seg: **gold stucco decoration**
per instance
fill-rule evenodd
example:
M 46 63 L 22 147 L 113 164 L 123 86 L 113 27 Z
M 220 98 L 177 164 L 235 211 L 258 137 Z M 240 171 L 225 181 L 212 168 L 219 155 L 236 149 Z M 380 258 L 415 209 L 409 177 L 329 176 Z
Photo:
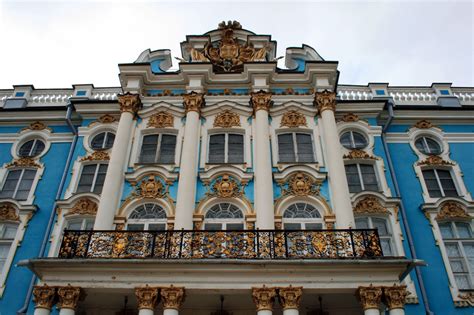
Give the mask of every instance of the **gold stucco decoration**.
M 363 150 L 357 149 L 353 149 L 355 150 L 352 150 L 348 153 L 343 156 L 343 158 L 348 159 L 376 159 Z
M 84 157 L 79 161 L 106 161 L 110 160 L 110 158 L 109 154 L 105 151 L 94 151 L 93 153 L 85 157 Z
M 420 120 L 413 126 L 420 129 L 427 129 L 435 127 L 430 121 L 426 120 Z
M 12 203 L 1 203 L 0 206 L 0 221 L 19 221 L 19 217 L 15 208 Z
M 280 127 L 286 126 L 287 127 L 294 127 L 307 126 L 307 124 L 306 117 L 302 114 L 294 110 L 290 111 L 289 111 L 284 114 L 281 120 Z
M 264 110 L 268 111 L 272 104 L 272 102 L 271 98 L 272 94 L 271 93 L 260 90 L 260 91 L 252 93 L 251 94 L 251 103 L 255 113 L 259 110 Z
M 26 167 L 38 168 L 42 167 L 38 164 L 36 162 L 33 158 L 29 157 L 23 157 L 14 160 L 6 165 L 7 168 L 16 167 Z
M 274 300 L 276 295 L 276 290 L 277 289 L 264 286 L 261 288 L 252 288 L 252 294 L 253 300 L 256 306 L 257 312 L 264 310 L 267 310 L 272 311 L 273 307 Z
M 23 128 L 22 130 L 28 130 L 28 129 L 36 131 L 45 130 L 45 129 L 50 131 L 52 130 L 43 123 L 39 121 L 37 121 L 32 123 L 27 127 Z
M 138 195 L 143 198 L 160 198 L 164 196 L 164 189 L 163 185 L 160 180 L 159 180 L 154 176 L 149 176 L 147 180 L 143 180 L 140 184 L 138 189 L 137 190 Z
M 226 198 L 230 198 L 239 197 L 243 194 L 236 180 L 228 175 L 226 174 L 220 178 L 216 180 L 212 187 L 212 191 L 207 195 L 217 197 Z
M 406 297 L 407 297 L 409 293 L 408 292 L 405 285 L 395 285 L 391 287 L 385 287 L 383 288 L 384 298 L 384 302 L 387 306 L 389 310 L 396 309 L 403 309 L 405 305 L 406 301 Z
M 441 206 L 441 209 L 436 217 L 436 220 L 441 220 L 462 219 L 471 219 L 471 217 L 462 206 L 460 203 L 452 201 L 446 201 L 448 202 L 444 202 Z
M 371 196 L 367 196 L 359 201 L 354 208 L 353 211 L 356 214 L 390 214 L 390 211 L 389 211 L 382 205 L 377 197 Z
M 133 94 L 128 92 L 124 94 L 120 94 L 117 96 L 121 112 L 129 112 L 133 114 L 134 115 L 136 115 L 139 109 L 141 109 L 142 105 L 139 94 Z
M 445 160 L 441 157 L 436 155 L 431 155 L 424 160 L 417 163 L 417 165 L 437 165 L 435 166 L 442 165 L 454 165 L 453 163 Z
M 375 287 L 371 285 L 370 287 L 359 287 L 357 290 L 356 295 L 360 302 L 361 306 L 362 306 L 364 311 L 370 309 L 379 309 L 381 301 L 382 295 L 382 287 Z
M 138 303 L 138 308 L 139 310 L 144 309 L 148 309 L 153 310 L 156 306 L 159 296 L 159 288 L 149 287 L 147 284 L 146 287 L 139 288 L 135 288 L 135 293 Z
M 34 286 L 33 291 L 33 299 L 36 308 L 40 308 L 51 309 L 55 301 L 56 288 L 54 287 L 49 287 L 49 286 L 45 284 L 42 286 Z
M 81 297 L 81 288 L 79 287 L 74 287 L 70 285 L 69 285 L 65 287 L 59 287 L 57 290 L 58 300 L 57 307 L 60 309 L 70 309 L 75 310 L 76 307 L 80 297 Z
M 454 301 L 456 307 L 470 307 L 474 306 L 474 292 L 464 292 L 458 294 L 458 298 L 461 300 Z
M 204 104 L 204 96 L 202 93 L 198 93 L 193 91 L 191 92 L 183 95 L 183 103 L 186 113 L 190 112 L 191 111 L 195 111 L 199 114 L 201 109 Z
M 115 117 L 111 115 L 107 114 L 105 114 L 101 116 L 98 119 L 98 121 L 101 123 L 107 124 L 108 123 L 112 123 L 116 121 L 117 121 Z
M 317 92 L 315 93 L 314 104 L 317 108 L 320 114 L 324 111 L 326 110 L 330 110 L 334 112 L 335 112 L 336 106 L 336 94 L 337 93 L 326 90 L 322 92 Z
M 319 183 L 314 180 L 308 175 L 302 172 L 297 172 L 289 177 L 288 181 L 281 184 L 282 190 L 282 196 L 291 195 L 300 196 L 319 195 Z
M 284 287 L 278 288 L 278 295 L 280 303 L 282 306 L 284 310 L 289 309 L 299 309 L 299 306 L 303 292 L 302 287 L 294 287 L 290 286 L 288 287 Z
M 87 198 L 83 198 L 76 202 L 73 207 L 69 212 L 68 214 L 87 215 L 96 215 L 98 207 L 96 203 L 93 201 Z
M 151 116 L 148 121 L 147 126 L 147 127 L 152 128 L 158 128 L 173 127 L 174 125 L 174 117 L 170 114 L 163 111 L 161 111 Z
M 238 114 L 236 114 L 229 110 L 223 111 L 225 112 L 220 113 L 215 117 L 213 125 L 215 127 L 220 127 L 227 128 L 237 126 L 241 126 L 240 122 L 240 118 Z
M 347 122 L 355 122 L 359 121 L 359 116 L 353 113 L 348 113 L 343 116 L 342 121 Z
M 185 298 L 185 289 L 182 287 L 178 287 L 170 286 L 172 287 L 165 288 L 161 288 L 160 293 L 162 300 L 163 305 L 163 309 L 174 309 L 179 310 L 179 309 Z

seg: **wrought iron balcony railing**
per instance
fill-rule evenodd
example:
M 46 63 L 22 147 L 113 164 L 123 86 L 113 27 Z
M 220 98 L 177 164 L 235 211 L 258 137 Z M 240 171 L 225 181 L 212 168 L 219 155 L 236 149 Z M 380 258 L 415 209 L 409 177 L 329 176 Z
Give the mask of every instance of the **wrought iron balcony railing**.
M 350 229 L 348 230 L 252 230 L 228 231 L 203 231 L 199 230 L 163 231 L 90 231 L 65 230 L 63 239 L 59 253 L 59 258 L 144 258 L 167 259 L 302 259 L 367 258 L 382 257 L 383 255 L 377 230 L 371 229 Z

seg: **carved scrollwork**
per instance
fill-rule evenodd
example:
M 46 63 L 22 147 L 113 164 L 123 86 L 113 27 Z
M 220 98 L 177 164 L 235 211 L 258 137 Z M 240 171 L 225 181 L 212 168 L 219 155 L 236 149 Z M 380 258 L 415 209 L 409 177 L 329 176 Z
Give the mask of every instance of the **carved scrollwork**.
M 58 297 L 58 302 L 57 307 L 61 309 L 70 309 L 74 310 L 76 307 L 79 300 L 81 296 L 81 288 L 79 287 L 74 287 L 69 285 L 65 287 L 59 287 L 57 291 Z
M 352 150 L 348 153 L 343 156 L 343 158 L 348 159 L 377 159 L 366 152 L 363 150 L 357 149 L 353 149 L 355 150 Z
M 243 194 L 243 189 L 240 188 L 238 182 L 232 177 L 226 174 L 224 174 L 213 183 L 211 187 L 212 187 L 210 192 L 208 192 L 208 196 L 212 196 L 216 197 L 227 198 L 241 197 Z
M 118 120 L 113 116 L 108 114 L 105 114 L 101 116 L 98 118 L 98 122 L 106 124 L 114 122 Z
M 385 207 L 384 208 L 377 197 L 371 196 L 367 196 L 358 202 L 352 211 L 356 214 L 390 214 L 390 210 L 389 212 Z
M 330 110 L 334 112 L 336 108 L 336 94 L 337 93 L 326 90 L 322 92 L 316 92 L 315 95 L 314 104 L 317 108 L 320 114 L 324 111 L 326 110 Z
M 218 114 L 215 119 L 214 122 L 213 126 L 216 127 L 220 127 L 227 128 L 237 126 L 241 126 L 240 122 L 240 118 L 239 115 L 232 112 L 228 110 Z
M 260 90 L 260 91 L 252 93 L 251 94 L 251 103 L 255 113 L 259 110 L 264 110 L 268 111 L 272 104 L 272 102 L 271 98 L 272 94 L 271 93 Z
M 384 297 L 384 301 L 387 306 L 389 310 L 396 309 L 403 309 L 406 302 L 406 298 L 409 294 L 407 290 L 405 285 L 401 285 L 399 286 L 395 285 L 391 287 L 384 287 L 383 289 Z
M 381 301 L 382 295 L 382 287 L 375 287 L 371 285 L 370 287 L 359 287 L 356 294 L 364 310 L 364 311 L 370 309 L 379 309 Z
M 138 189 L 137 190 L 138 195 L 143 198 L 160 198 L 164 196 L 164 187 L 161 181 L 157 180 L 157 178 L 153 176 L 149 176 L 147 180 L 143 180 L 140 184 Z
M 359 116 L 353 113 L 348 113 L 343 116 L 342 121 L 347 122 L 355 122 L 359 121 Z
M 12 203 L 1 203 L 0 206 L 0 220 L 3 221 L 16 221 L 18 222 L 20 220 L 16 210 Z
M 48 127 L 43 123 L 39 121 L 37 121 L 32 123 L 27 127 L 26 127 L 21 130 L 35 130 L 33 131 L 46 130 L 44 129 L 51 131 L 51 128 Z
M 294 127 L 307 126 L 307 124 L 306 117 L 302 114 L 296 111 L 292 110 L 285 113 L 282 118 L 280 125 L 280 127 L 286 126 L 287 127 Z
M 96 215 L 98 207 L 96 203 L 93 201 L 87 198 L 83 198 L 76 202 L 75 204 L 68 214 L 87 215 Z
M 302 292 L 302 287 L 294 287 L 290 286 L 288 287 L 283 287 L 278 289 L 278 295 L 280 303 L 285 311 L 285 309 L 299 309 L 299 306 L 301 299 L 303 291 Z
M 465 292 L 457 294 L 459 299 L 461 299 L 454 302 L 456 307 L 470 307 L 474 306 L 474 292 Z
M 139 94 L 133 94 L 128 92 L 124 94 L 120 94 L 117 96 L 121 112 L 129 112 L 133 114 L 134 115 L 136 115 L 138 111 L 142 106 L 142 105 Z
M 93 153 L 89 155 L 84 157 L 80 160 L 81 162 L 86 161 L 106 161 L 110 160 L 110 156 L 109 156 L 108 152 L 104 151 L 94 151 Z
M 320 188 L 320 183 L 319 183 L 306 174 L 302 172 L 297 172 L 289 177 L 287 181 L 280 184 L 282 191 L 282 196 L 290 195 L 301 196 L 318 195 Z
M 198 93 L 193 91 L 191 93 L 185 94 L 183 96 L 183 104 L 185 108 L 186 113 L 190 112 L 191 111 L 195 111 L 199 114 L 201 109 L 204 104 L 204 96 L 202 93 Z
M 6 168 L 19 167 L 26 167 L 39 168 L 41 167 L 33 158 L 29 157 L 22 157 L 18 159 L 16 159 L 6 165 Z
M 167 288 L 163 288 L 160 290 L 160 294 L 162 299 L 164 309 L 174 309 L 178 310 L 183 302 L 184 302 L 185 296 L 185 289 L 182 287 L 176 287 L 172 286 Z
M 427 129 L 435 127 L 430 121 L 426 120 L 420 120 L 413 126 L 416 128 L 423 129 Z
M 433 165 L 437 166 L 442 165 L 454 165 L 453 163 L 445 160 L 441 157 L 436 155 L 431 155 L 424 160 L 417 163 L 417 165 L 421 166 L 422 165 Z
M 147 127 L 152 128 L 158 128 L 173 127 L 174 125 L 174 119 L 172 115 L 163 111 L 161 111 L 151 116 L 148 121 L 147 126 Z
M 276 294 L 276 290 L 277 289 L 264 286 L 261 288 L 252 288 L 252 294 L 253 300 L 256 306 L 257 312 L 259 311 L 266 310 L 270 310 L 270 312 L 273 308 L 273 305 Z
M 159 297 L 158 292 L 159 294 L 159 289 L 157 288 L 153 288 L 146 285 L 146 287 L 140 288 L 135 288 L 135 293 L 138 303 L 138 309 L 148 309 L 153 310 L 156 306 Z
M 460 203 L 452 201 L 447 201 L 441 205 L 441 209 L 436 217 L 436 220 L 459 219 L 471 219 L 471 217 L 462 206 Z
M 55 301 L 56 289 L 55 287 L 49 287 L 49 286 L 45 284 L 42 286 L 35 286 L 33 290 L 33 300 L 35 304 L 35 307 L 38 308 L 51 309 Z

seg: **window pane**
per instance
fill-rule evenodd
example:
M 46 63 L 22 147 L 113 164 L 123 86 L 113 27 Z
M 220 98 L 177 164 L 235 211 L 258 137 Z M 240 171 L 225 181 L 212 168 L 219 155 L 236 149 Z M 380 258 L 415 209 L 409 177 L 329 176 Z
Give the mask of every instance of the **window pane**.
M 465 254 L 466 252 L 467 257 L 474 257 L 474 243 L 463 243 Z
M 218 223 L 206 223 L 205 226 L 205 230 L 222 230 L 222 224 Z
M 2 243 L 4 244 L 0 244 L 0 259 L 5 260 L 8 255 L 9 249 L 10 251 L 11 243 Z M 1 272 L 1 268 L 0 270 Z
M 382 248 L 383 254 L 385 256 L 391 256 L 393 255 L 391 243 L 391 239 L 389 238 L 381 238 L 380 240 Z
M 378 218 L 372 218 L 372 220 L 374 228 L 378 229 L 378 232 L 380 236 L 385 236 L 390 235 L 386 222 L 386 220 Z
M 176 136 L 163 134 L 161 140 L 161 142 L 159 156 L 158 162 L 161 163 L 165 163 L 172 164 L 176 161 L 175 160 Z
M 298 161 L 299 162 L 314 162 L 313 144 L 312 141 L 311 135 L 305 134 L 296 134 L 297 143 Z
M 244 228 L 243 223 L 227 223 L 226 226 L 226 230 L 243 230 Z
M 377 179 L 373 165 L 370 165 L 360 164 L 360 167 L 364 184 L 364 186 L 365 190 L 378 191 L 378 184 Z
M 158 141 L 158 135 L 148 135 L 143 137 L 143 141 L 140 156 L 140 162 L 143 163 L 151 163 L 155 162 L 155 159 Z
M 209 157 L 208 159 L 209 163 L 225 163 L 225 134 L 220 134 L 218 135 L 214 135 L 210 136 L 209 149 Z
M 354 139 L 354 148 L 357 149 L 362 149 L 366 147 L 367 145 L 367 141 L 365 137 L 361 134 L 357 132 L 352 132 Z
M 467 275 L 455 275 L 455 278 L 458 289 L 465 290 L 470 288 L 468 277 Z
M 15 189 L 22 172 L 22 170 L 11 170 L 13 171 L 9 171 L 2 190 L 0 193 L 0 197 L 7 198 L 12 198 L 14 194 Z
M 101 193 L 105 179 L 108 165 L 106 164 L 100 164 L 98 171 L 94 188 L 93 192 L 99 194 Z
M 441 153 L 441 147 L 438 143 L 438 142 L 430 138 L 427 138 L 425 137 L 426 142 L 428 146 L 428 152 L 426 153 L 430 154 L 437 155 Z
M 454 233 L 452 228 L 451 223 L 444 223 L 439 225 L 442 237 L 444 238 L 442 239 L 450 239 L 454 238 Z
M 464 272 L 465 270 L 462 261 L 456 260 L 451 260 L 450 263 L 451 267 L 453 272 Z
M 29 194 L 36 172 L 36 170 L 25 170 L 21 179 L 16 195 L 16 199 L 21 200 L 26 200 Z
M 33 156 L 37 156 L 42 153 L 45 147 L 45 144 L 41 141 L 40 140 L 36 140 L 36 141 L 30 156 L 35 157 Z
M 322 223 L 305 223 L 304 226 L 305 224 L 305 229 L 308 230 L 321 230 L 323 228 Z
M 164 223 L 160 224 L 149 224 L 148 229 L 150 231 L 162 231 L 166 230 L 166 227 Z
M 21 146 L 18 152 L 19 156 L 23 157 L 27 157 L 30 156 L 30 153 L 34 143 L 34 140 L 29 140 L 31 141 L 28 141 Z
M 128 224 L 127 229 L 127 230 L 134 231 L 143 231 L 144 229 L 144 224 Z
M 437 169 L 436 171 L 440 180 L 442 186 L 445 194 L 445 196 L 458 196 L 458 194 L 454 183 L 452 179 L 450 171 L 446 170 L 441 170 Z
M 368 218 L 356 218 L 355 220 L 356 228 L 359 229 L 369 229 L 369 227 Z
M 70 230 L 81 230 L 82 225 L 82 221 L 72 221 L 74 222 L 69 222 L 67 229 L 68 228 Z
M 243 135 L 233 134 L 229 134 L 228 137 L 228 163 L 244 163 L 244 144 Z
M 447 243 L 449 244 L 445 244 L 446 249 L 448 257 L 461 257 L 461 255 L 457 244 L 455 243 Z
M 287 230 L 301 230 L 301 224 L 299 223 L 284 223 L 284 229 Z
M 107 135 L 105 145 L 105 147 L 103 148 L 107 149 L 111 148 L 113 145 L 115 137 L 115 134 L 114 134 L 110 132 L 108 132 Z
M 14 239 L 16 235 L 17 227 L 16 225 L 9 224 L 5 224 L 4 229 L 4 231 L 2 239 Z
M 350 165 L 345 165 L 346 174 L 348 182 L 349 187 L 349 191 L 352 193 L 360 192 L 362 189 L 360 180 L 356 164 L 352 164 Z
M 103 149 L 104 139 L 107 133 L 103 132 L 101 133 L 100 133 L 93 138 L 91 142 L 91 146 L 94 150 L 98 150 Z
M 279 158 L 279 162 L 294 162 L 296 161 L 294 153 L 293 135 L 291 134 L 281 134 L 283 135 L 278 135 L 278 146 Z
M 351 137 L 351 133 L 349 132 L 345 132 L 340 138 L 340 142 L 345 148 L 349 149 L 353 149 L 352 141 Z
M 85 221 L 85 230 L 92 230 L 94 225 L 94 219 L 85 219 L 86 223 Z
M 422 172 L 430 197 L 442 197 L 442 194 L 439 186 L 435 176 L 434 170 L 423 170 Z
M 471 227 L 469 223 L 459 222 L 456 223 L 456 226 L 459 238 L 471 238 L 472 236 L 471 231 Z

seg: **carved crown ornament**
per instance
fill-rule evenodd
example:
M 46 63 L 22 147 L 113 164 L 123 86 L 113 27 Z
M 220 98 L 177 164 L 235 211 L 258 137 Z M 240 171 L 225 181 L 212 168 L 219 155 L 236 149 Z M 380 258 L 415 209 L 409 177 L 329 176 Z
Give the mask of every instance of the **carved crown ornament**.
M 387 306 L 389 310 L 398 309 L 403 309 L 405 305 L 407 296 L 409 295 L 405 285 L 395 285 L 391 287 L 383 287 L 384 301 Z
M 420 120 L 413 126 L 416 128 L 423 129 L 427 129 L 435 127 L 437 127 L 429 121 L 427 120 Z
M 284 287 L 278 288 L 278 295 L 280 303 L 285 311 L 286 308 L 287 309 L 299 309 L 299 306 L 303 292 L 302 287 L 294 287 L 290 286 L 288 287 Z
M 206 193 L 209 197 L 232 198 L 239 197 L 243 196 L 243 187 L 240 187 L 238 182 L 232 177 L 226 174 L 225 174 L 218 178 L 212 183 L 210 191 Z
M 19 222 L 19 220 L 20 220 L 15 207 L 10 203 L 1 203 L 0 206 L 0 221 L 15 221 Z
M 359 116 L 353 113 L 349 113 L 345 114 L 342 118 L 342 121 L 347 122 L 356 122 L 360 120 Z
M 215 117 L 213 125 L 215 127 L 220 127 L 227 128 L 237 126 L 241 126 L 240 119 L 239 115 L 229 110 L 220 113 Z
M 354 208 L 353 211 L 356 214 L 390 214 L 390 211 L 383 207 L 378 198 L 373 196 L 367 196 L 359 201 Z
M 32 123 L 27 127 L 26 127 L 21 130 L 35 130 L 33 131 L 46 130 L 52 131 L 52 129 L 48 127 L 43 123 L 39 121 L 37 121 Z
M 447 201 L 441 205 L 441 209 L 437 215 L 435 219 L 439 221 L 443 220 L 462 219 L 460 220 L 472 219 L 472 217 L 468 214 L 464 208 L 460 203 L 452 201 Z
M 138 309 L 148 309 L 153 310 L 156 306 L 157 302 L 159 298 L 159 289 L 157 288 L 153 288 L 146 285 L 146 287 L 141 288 L 137 288 L 135 289 L 135 293 L 138 303 Z
M 280 127 L 286 126 L 287 127 L 294 127 L 307 126 L 307 124 L 306 117 L 302 114 L 294 110 L 290 111 L 289 111 L 284 114 L 281 120 Z
M 459 300 L 454 301 L 455 306 L 458 307 L 467 307 L 474 306 L 474 292 L 462 292 L 464 293 L 459 293 L 458 296 Z
M 147 125 L 148 128 L 158 128 L 173 127 L 174 125 L 174 119 L 173 115 L 170 114 L 163 111 L 160 111 L 149 118 Z
M 187 113 L 191 111 L 196 111 L 199 115 L 201 109 L 205 102 L 204 96 L 202 93 L 198 93 L 193 91 L 191 92 L 183 95 L 183 103 L 185 110 L 186 114 Z
M 98 122 L 106 124 L 114 122 L 118 120 L 113 116 L 108 114 L 105 114 L 101 116 L 98 118 Z
M 35 286 L 33 290 L 33 299 L 36 308 L 40 308 L 51 309 L 55 301 L 56 289 L 55 287 L 49 287 L 49 286 L 45 284 L 42 286 Z
M 142 105 L 139 94 L 133 94 L 129 92 L 123 94 L 119 94 L 117 97 L 121 112 L 128 112 L 132 113 L 135 117 L 139 109 L 141 109 Z
M 215 72 L 241 72 L 243 69 L 243 63 L 247 62 L 266 61 L 267 47 L 263 47 L 258 49 L 254 48 L 250 42 L 243 43 L 234 36 L 234 30 L 242 28 L 239 22 L 235 21 L 226 23 L 222 21 L 219 25 L 219 30 L 221 30 L 221 41 L 213 43 L 208 42 L 202 50 L 198 50 L 194 48 L 190 48 L 191 62 L 212 62 Z
M 84 157 L 80 159 L 81 162 L 86 161 L 106 161 L 110 160 L 110 158 L 109 154 L 105 151 L 95 151 L 89 155 Z
M 251 93 L 251 103 L 255 113 L 259 110 L 264 110 L 268 111 L 269 109 L 272 105 L 272 101 L 271 99 L 272 95 L 270 92 L 266 92 L 262 90 L 259 90 L 261 91 Z
M 353 149 L 355 150 L 352 150 L 343 156 L 343 158 L 348 159 L 377 159 L 363 150 L 357 149 Z
M 72 208 L 68 213 L 70 215 L 74 214 L 79 215 L 96 215 L 98 208 L 98 204 L 93 201 L 87 198 L 81 198 L 80 200 L 76 202 Z
M 445 160 L 441 157 L 436 155 L 430 155 L 424 160 L 417 163 L 417 165 L 421 166 L 422 165 L 432 165 L 436 166 L 445 165 L 454 165 L 454 163 Z
M 182 287 L 178 287 L 170 286 L 172 287 L 165 288 L 161 288 L 160 293 L 162 300 L 164 309 L 174 309 L 178 310 L 183 302 L 184 302 L 185 296 L 185 289 Z
M 314 104 L 317 108 L 320 114 L 324 111 L 326 110 L 330 110 L 334 112 L 335 112 L 336 106 L 336 94 L 337 93 L 326 90 L 322 91 L 324 92 L 317 92 L 315 93 Z
M 75 309 L 80 298 L 83 297 L 83 293 L 80 287 L 74 287 L 70 285 L 69 285 L 65 287 L 59 287 L 57 290 L 58 300 L 57 307 L 61 309 L 70 309 L 75 310 Z
M 380 303 L 381 303 L 382 293 L 382 287 L 375 287 L 371 285 L 370 287 L 359 287 L 356 294 L 364 310 L 364 311 L 368 309 L 379 309 Z
M 6 165 L 7 168 L 18 167 L 24 167 L 41 168 L 41 167 L 33 158 L 29 157 L 22 157 L 18 159 L 16 159 Z
M 261 288 L 252 288 L 252 294 L 253 300 L 256 306 L 257 312 L 264 310 L 269 310 L 271 311 L 273 309 L 273 305 L 274 299 L 276 295 L 276 290 L 277 289 L 264 286 Z
M 279 198 L 289 195 L 302 196 L 319 195 L 320 189 L 320 183 L 318 182 L 308 175 L 302 172 L 297 172 L 290 176 L 286 182 L 279 183 L 283 195 Z

